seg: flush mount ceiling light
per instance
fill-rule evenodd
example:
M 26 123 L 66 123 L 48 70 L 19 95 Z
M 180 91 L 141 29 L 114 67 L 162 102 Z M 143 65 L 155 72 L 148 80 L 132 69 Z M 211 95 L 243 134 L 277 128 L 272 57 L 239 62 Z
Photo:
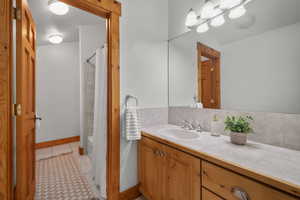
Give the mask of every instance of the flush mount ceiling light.
M 57 0 L 49 0 L 48 3 L 49 10 L 53 13 L 57 15 L 63 15 L 67 14 L 69 10 L 69 6 L 66 4 Z
M 60 44 L 63 40 L 63 36 L 60 34 L 52 34 L 48 36 L 48 39 L 50 43 L 55 44 Z
M 206 0 L 204 5 L 203 6 L 200 10 L 200 14 L 198 15 L 197 16 L 196 12 L 192 9 L 191 8 L 186 18 L 186 20 L 185 24 L 187 28 L 192 29 L 196 27 L 197 27 L 197 32 L 199 33 L 203 33 L 209 30 L 209 28 L 208 24 L 209 24 L 214 27 L 222 26 L 225 22 L 224 14 L 229 13 L 229 15 L 228 15 L 230 19 L 236 19 L 242 16 L 246 13 L 246 9 L 245 6 L 249 3 L 253 1 L 254 0 Z

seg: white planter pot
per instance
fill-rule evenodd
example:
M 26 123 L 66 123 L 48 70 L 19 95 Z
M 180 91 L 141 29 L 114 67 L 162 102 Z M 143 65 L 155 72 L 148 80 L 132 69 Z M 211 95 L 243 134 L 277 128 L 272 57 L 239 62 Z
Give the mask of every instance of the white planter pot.
M 245 133 L 241 133 L 231 132 L 230 135 L 231 143 L 239 145 L 245 145 L 247 142 L 247 134 Z

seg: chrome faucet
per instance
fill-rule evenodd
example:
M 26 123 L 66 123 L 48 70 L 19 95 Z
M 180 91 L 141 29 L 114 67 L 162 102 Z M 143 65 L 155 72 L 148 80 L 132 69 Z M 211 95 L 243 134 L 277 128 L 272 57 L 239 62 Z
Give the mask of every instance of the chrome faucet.
M 194 130 L 198 132 L 202 132 L 203 129 L 202 128 L 201 124 L 198 122 L 197 121 L 193 123 L 187 120 L 184 120 L 182 124 L 183 124 L 182 127 L 183 129 L 188 130 Z
M 189 130 L 193 130 L 193 126 L 192 123 L 187 120 L 184 120 L 182 124 L 183 124 L 182 127 L 184 129 Z

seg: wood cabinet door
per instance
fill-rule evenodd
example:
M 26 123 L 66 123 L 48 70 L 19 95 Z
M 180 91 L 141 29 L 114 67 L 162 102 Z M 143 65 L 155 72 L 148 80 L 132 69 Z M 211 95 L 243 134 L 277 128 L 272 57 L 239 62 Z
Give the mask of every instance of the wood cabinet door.
M 200 160 L 197 158 L 180 151 L 170 148 L 166 146 L 165 149 L 166 162 L 167 160 L 165 179 L 166 177 L 165 190 L 165 200 L 201 200 L 201 177 Z
M 140 190 L 143 194 L 148 200 L 164 200 L 164 191 L 165 179 L 164 179 L 166 160 L 162 153 L 163 151 L 163 145 L 146 138 L 143 138 L 139 144 L 139 172 Z

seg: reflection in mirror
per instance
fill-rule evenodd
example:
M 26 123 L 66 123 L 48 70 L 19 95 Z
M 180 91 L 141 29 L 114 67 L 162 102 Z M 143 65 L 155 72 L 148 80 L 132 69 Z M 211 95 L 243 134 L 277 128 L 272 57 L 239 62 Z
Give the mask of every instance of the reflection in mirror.
M 245 6 L 247 12 L 242 16 L 236 19 L 230 18 L 228 12 L 223 15 L 226 22 L 217 27 L 212 26 L 208 20 L 209 30 L 204 33 L 197 32 L 197 25 L 186 27 L 187 14 L 190 8 L 194 8 L 198 21 L 204 4 L 191 0 L 183 1 L 175 0 L 170 9 L 169 35 L 174 38 L 169 41 L 169 106 L 201 107 L 208 108 L 233 110 L 290 113 L 300 113 L 300 59 L 299 55 L 300 47 L 300 0 L 274 0 L 271 7 L 269 0 L 254 0 Z M 189 30 L 183 34 L 183 30 Z

